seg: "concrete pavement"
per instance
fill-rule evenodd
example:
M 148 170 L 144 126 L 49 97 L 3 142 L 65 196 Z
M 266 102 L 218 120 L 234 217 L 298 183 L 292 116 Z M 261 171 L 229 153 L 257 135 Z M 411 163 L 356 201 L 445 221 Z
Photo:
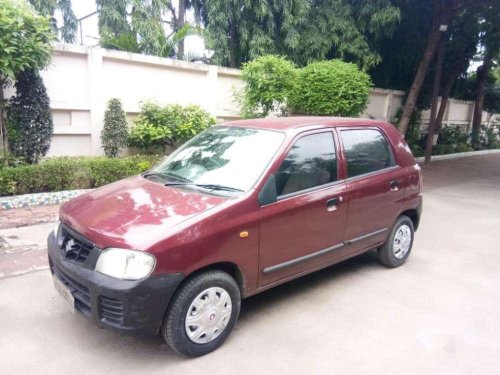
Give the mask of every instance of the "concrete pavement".
M 397 269 L 386 269 L 377 263 L 374 251 L 289 283 L 244 301 L 240 320 L 231 336 L 219 350 L 204 357 L 188 360 L 174 354 L 159 337 L 140 339 L 122 336 L 98 328 L 79 315 L 72 316 L 63 300 L 54 289 L 49 271 L 42 271 L 0 280 L 0 373 L 73 374 L 225 374 L 305 374 L 440 374 L 497 374 L 500 364 L 500 154 L 488 156 L 437 162 L 424 169 L 424 213 L 411 256 L 406 265 Z

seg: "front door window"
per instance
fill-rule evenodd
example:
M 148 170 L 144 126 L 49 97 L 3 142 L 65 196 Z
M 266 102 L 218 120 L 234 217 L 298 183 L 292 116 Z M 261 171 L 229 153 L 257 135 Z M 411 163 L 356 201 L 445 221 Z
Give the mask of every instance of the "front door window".
M 330 132 L 323 132 L 304 136 L 295 142 L 282 163 L 276 175 L 277 192 L 278 196 L 288 195 L 294 193 L 333 182 L 337 180 L 337 164 L 333 134 Z

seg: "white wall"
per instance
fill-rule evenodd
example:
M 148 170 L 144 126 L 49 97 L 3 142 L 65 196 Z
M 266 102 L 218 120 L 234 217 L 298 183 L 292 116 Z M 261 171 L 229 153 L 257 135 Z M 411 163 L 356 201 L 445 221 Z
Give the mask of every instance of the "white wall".
M 138 113 L 140 101 L 151 100 L 159 103 L 198 104 L 221 121 L 240 118 L 239 106 L 234 101 L 233 93 L 241 87 L 240 71 L 238 70 L 116 51 L 105 50 L 97 47 L 93 47 L 63 44 L 56 44 L 52 63 L 42 74 L 51 102 L 54 118 L 54 134 L 49 155 L 102 155 L 100 136 L 106 103 L 112 97 L 120 98 L 130 120 Z M 400 91 L 377 89 L 373 89 L 370 95 L 370 101 L 363 116 L 384 120 L 391 120 L 402 103 L 404 93 Z M 460 123 L 469 126 L 472 115 L 472 102 L 449 100 L 444 122 Z M 428 110 L 424 115 L 424 123 L 428 118 Z M 487 120 L 487 112 L 483 119 Z M 12 94 L 12 89 L 6 95 Z

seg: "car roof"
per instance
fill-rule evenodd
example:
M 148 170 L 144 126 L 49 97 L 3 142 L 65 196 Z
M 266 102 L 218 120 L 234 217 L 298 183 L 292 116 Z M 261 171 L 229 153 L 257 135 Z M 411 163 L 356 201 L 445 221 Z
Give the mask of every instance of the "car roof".
M 289 129 L 293 129 L 309 127 L 313 125 L 319 125 L 331 127 L 338 126 L 372 126 L 386 124 L 385 122 L 374 120 L 357 118 L 335 117 L 313 116 L 303 116 L 299 117 L 285 117 L 265 118 L 228 121 L 220 125 L 229 126 L 246 127 L 279 130 L 285 131 Z

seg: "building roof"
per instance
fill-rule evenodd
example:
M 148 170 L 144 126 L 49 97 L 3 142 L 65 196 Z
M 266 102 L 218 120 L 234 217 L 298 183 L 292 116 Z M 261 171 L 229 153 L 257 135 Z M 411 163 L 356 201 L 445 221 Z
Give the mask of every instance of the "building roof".
M 272 118 L 250 119 L 224 122 L 224 124 L 222 125 L 269 129 L 280 130 L 294 129 L 314 125 L 327 125 L 331 126 L 340 125 L 360 125 L 371 126 L 382 123 L 381 121 L 357 118 L 335 117 L 311 116 L 304 116 L 302 117 L 278 117 Z

